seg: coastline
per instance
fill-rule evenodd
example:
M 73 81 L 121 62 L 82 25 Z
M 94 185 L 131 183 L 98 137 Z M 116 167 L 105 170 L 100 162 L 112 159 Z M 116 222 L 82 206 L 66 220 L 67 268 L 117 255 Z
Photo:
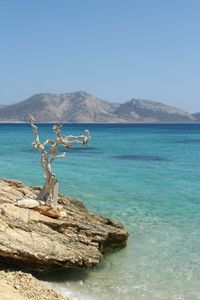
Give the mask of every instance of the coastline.
M 128 125 L 195 125 L 195 124 L 199 125 L 200 123 L 200 121 L 196 121 L 192 122 L 62 122 L 62 124 L 77 125 L 121 125 L 119 126 Z M 12 124 L 16 125 L 19 124 L 26 125 L 24 124 L 30 125 L 30 123 L 29 122 L 21 121 L 0 121 L 0 124 Z M 52 124 L 59 123 L 58 121 L 54 120 L 55 121 L 47 122 L 43 122 L 37 121 L 37 124 Z
M 35 187 L 30 187 L 18 181 L 5 179 L 0 179 L 0 237 L 1 241 L 0 246 L 0 291 L 1 300 L 40 300 L 42 292 L 44 300 L 63 300 L 69 299 L 60 295 L 30 274 L 38 274 L 58 268 L 78 268 L 80 269 L 91 268 L 99 263 L 104 253 L 114 249 L 125 247 L 127 243 L 128 233 L 120 223 L 111 219 L 96 215 L 89 212 L 81 201 L 63 195 L 59 195 L 59 206 L 55 208 L 50 208 L 46 206 L 41 206 L 31 209 L 17 206 L 18 200 L 27 199 L 36 199 L 38 193 L 41 188 Z M 15 292 L 17 296 L 13 298 Z M 12 271 L 8 270 L 12 267 Z
M 200 261 L 199 253 L 200 243 L 198 236 L 200 225 L 199 217 L 200 213 L 200 207 L 198 199 L 199 189 L 199 159 L 200 125 L 162 125 L 132 125 L 128 126 L 106 125 L 94 125 L 90 128 L 94 140 L 89 151 L 78 151 L 70 152 L 67 160 L 56 163 L 56 172 L 59 176 L 60 190 L 62 194 L 71 195 L 75 198 L 82 199 L 88 208 L 96 213 L 100 213 L 121 221 L 127 228 L 130 235 L 127 247 L 119 251 L 115 251 L 105 256 L 98 268 L 71 273 L 58 271 L 43 280 L 52 287 L 70 298 L 101 300 L 139 299 L 142 297 L 148 299 L 173 299 L 177 298 L 196 299 L 200 292 L 198 281 L 198 268 Z M 26 145 L 31 143 L 32 139 L 28 125 L 1 125 L 1 177 L 16 178 L 28 185 L 34 186 L 42 183 L 42 177 L 38 169 L 39 165 L 38 155 Z M 119 160 L 112 157 L 116 155 L 140 155 L 137 160 Z M 41 132 L 44 138 L 52 125 L 41 125 Z M 76 132 L 76 128 L 82 129 L 82 125 L 66 125 L 67 130 Z M 167 159 L 165 160 L 141 160 L 152 155 Z

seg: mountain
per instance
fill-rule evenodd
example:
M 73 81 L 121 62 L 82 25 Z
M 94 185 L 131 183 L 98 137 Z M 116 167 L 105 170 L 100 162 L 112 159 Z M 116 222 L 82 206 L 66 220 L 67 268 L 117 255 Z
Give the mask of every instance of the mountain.
M 177 108 L 158 102 L 141 99 L 133 99 L 129 101 L 128 101 L 123 104 L 122 104 L 116 109 L 115 113 L 121 117 L 125 118 L 129 120 L 133 119 L 144 122 L 167 122 L 171 123 L 176 122 L 174 123 L 185 122 L 193 122 L 195 119 L 189 113 Z
M 124 103 L 113 103 L 99 99 L 83 91 L 79 91 L 74 93 L 56 94 L 44 93 L 35 95 L 23 101 L 10 105 L 4 107 L 0 107 L 0 122 L 26 122 L 30 113 L 33 114 L 37 122 L 75 122 L 90 123 L 88 122 L 122 123 L 151 122 L 156 123 L 161 122 L 172 123 L 194 122 L 196 118 L 183 110 L 158 102 L 140 99 L 133 99 Z
M 3 121 L 7 120 L 14 121 L 26 121 L 30 113 L 34 115 L 37 121 L 42 122 L 109 122 L 115 122 L 117 118 L 113 113 L 116 108 L 119 104 L 113 104 L 99 99 L 83 91 L 78 91 L 80 92 L 61 94 L 51 94 L 47 93 L 39 94 L 33 96 L 24 101 L 11 105 L 5 107 L 0 109 L 0 120 Z
M 196 119 L 196 122 L 200 122 L 200 112 L 198 112 L 191 115 L 191 116 Z

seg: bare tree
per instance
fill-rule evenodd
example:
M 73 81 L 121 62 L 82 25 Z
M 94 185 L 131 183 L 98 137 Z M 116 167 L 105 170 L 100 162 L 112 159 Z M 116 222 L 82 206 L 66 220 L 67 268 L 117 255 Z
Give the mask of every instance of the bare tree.
M 66 136 L 62 135 L 61 131 L 62 127 L 62 124 L 57 124 L 53 126 L 53 130 L 56 134 L 56 139 L 54 140 L 49 139 L 44 141 L 43 143 L 40 142 L 38 130 L 37 126 L 35 125 L 35 121 L 32 115 L 30 115 L 30 123 L 32 127 L 35 139 L 33 143 L 34 148 L 40 152 L 41 156 L 41 160 L 40 160 L 43 171 L 45 182 L 37 198 L 37 199 L 45 202 L 49 206 L 53 206 L 57 205 L 58 191 L 58 183 L 56 177 L 53 173 L 51 163 L 57 158 L 61 158 L 65 157 L 65 151 L 63 154 L 59 155 L 56 148 L 60 145 L 68 148 L 75 144 L 82 144 L 83 146 L 87 146 L 90 139 L 90 132 L 85 129 L 86 135 L 72 136 L 73 135 Z

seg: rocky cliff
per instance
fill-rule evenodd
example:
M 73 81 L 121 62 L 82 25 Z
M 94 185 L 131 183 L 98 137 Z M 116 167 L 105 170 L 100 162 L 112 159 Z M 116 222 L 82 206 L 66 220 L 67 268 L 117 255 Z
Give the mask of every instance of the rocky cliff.
M 180 109 L 166 105 L 162 103 L 158 102 L 140 99 L 133 99 L 124 103 L 113 103 L 99 99 L 83 91 L 73 93 L 57 94 L 44 93 L 35 95 L 24 101 L 22 101 L 12 105 L 8 105 L 4 107 L 0 107 L 0 122 L 26 122 L 28 114 L 32 113 L 38 122 L 72 122 L 91 123 L 95 122 L 112 123 L 119 123 L 152 122 L 156 123 L 159 122 L 174 123 L 195 122 L 195 117 Z

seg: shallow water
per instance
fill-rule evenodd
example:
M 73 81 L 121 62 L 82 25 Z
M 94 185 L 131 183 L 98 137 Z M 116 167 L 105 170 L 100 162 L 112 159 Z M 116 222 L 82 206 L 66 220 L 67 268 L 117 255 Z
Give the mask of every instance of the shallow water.
M 75 148 L 70 150 L 66 158 L 54 162 L 54 170 L 60 184 L 60 191 L 83 200 L 87 207 L 94 211 L 114 218 L 123 222 L 130 234 L 127 247 L 114 253 L 107 255 L 98 267 L 89 271 L 66 271 L 47 274 L 43 278 L 63 293 L 69 295 L 74 299 L 100 300 L 113 299 L 146 299 L 200 299 L 200 183 L 200 125 L 72 125 L 65 125 L 63 131 L 67 134 L 79 134 L 86 127 L 91 130 L 92 136 L 91 145 L 89 149 Z M 33 139 L 31 128 L 27 125 L 0 124 L 0 176 L 19 179 L 29 184 L 39 185 L 43 180 L 39 164 L 39 154 L 30 147 Z M 39 125 L 42 140 L 52 135 L 50 125 Z

